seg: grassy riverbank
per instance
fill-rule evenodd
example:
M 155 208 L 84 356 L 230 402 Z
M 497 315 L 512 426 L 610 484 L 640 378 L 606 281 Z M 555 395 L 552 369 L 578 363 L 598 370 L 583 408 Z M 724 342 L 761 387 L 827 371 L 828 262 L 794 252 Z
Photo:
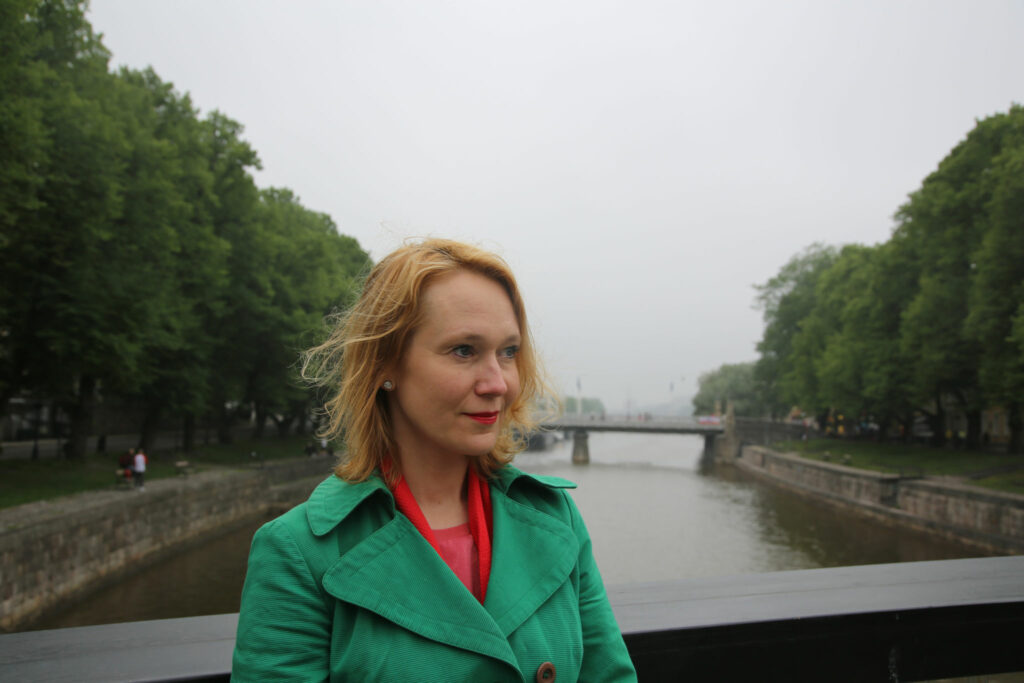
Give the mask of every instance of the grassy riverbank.
M 9 459 L 0 461 L 0 509 L 31 502 L 87 491 L 112 489 L 118 486 L 115 474 L 119 453 L 92 453 L 80 461 L 53 459 Z M 150 452 L 145 481 L 179 476 L 175 462 L 186 460 L 195 471 L 218 467 L 245 467 L 260 460 L 275 460 L 306 457 L 304 451 L 309 437 L 296 437 L 280 438 L 268 437 L 261 440 L 239 440 L 229 445 L 207 445 L 188 453 L 172 450 Z
M 890 443 L 880 443 L 831 439 L 814 439 L 807 441 L 788 441 L 780 443 L 776 447 L 812 459 L 831 462 L 868 470 L 911 475 L 943 476 L 957 478 L 968 484 L 1003 491 L 1024 494 L 1024 456 L 955 449 L 940 449 L 924 446 Z

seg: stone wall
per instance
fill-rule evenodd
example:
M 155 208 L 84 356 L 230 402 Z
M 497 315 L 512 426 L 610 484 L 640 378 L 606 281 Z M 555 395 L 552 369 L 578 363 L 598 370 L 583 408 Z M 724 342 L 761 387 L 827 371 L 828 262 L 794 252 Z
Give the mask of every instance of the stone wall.
M 944 527 L 967 530 L 973 534 L 980 535 L 993 545 L 999 547 L 1001 539 L 1014 539 L 1015 552 L 1024 552 L 1024 496 L 997 492 L 951 483 L 917 480 L 900 483 L 898 508 L 911 515 L 929 520 Z
M 90 492 L 51 501 L 42 501 L 0 511 L 0 630 L 14 630 L 19 622 L 95 588 L 182 545 L 266 513 L 300 502 L 329 471 L 332 463 L 324 459 L 299 459 L 266 464 L 260 469 L 211 471 L 188 477 L 150 481 L 143 492 L 131 490 Z
M 757 418 L 748 418 L 736 417 L 733 412 L 733 407 L 729 403 L 723 422 L 724 432 L 716 437 L 712 448 L 715 458 L 721 461 L 732 461 L 739 457 L 741 449 L 746 445 L 768 445 L 785 440 L 798 440 L 816 432 L 803 424 Z
M 886 521 L 894 521 L 935 533 L 999 553 L 1024 553 L 1024 496 L 993 491 L 951 482 L 864 471 L 837 464 L 808 460 L 792 454 L 780 453 L 761 446 L 743 446 L 740 457 L 731 461 L 739 468 L 763 479 L 820 499 L 839 504 Z

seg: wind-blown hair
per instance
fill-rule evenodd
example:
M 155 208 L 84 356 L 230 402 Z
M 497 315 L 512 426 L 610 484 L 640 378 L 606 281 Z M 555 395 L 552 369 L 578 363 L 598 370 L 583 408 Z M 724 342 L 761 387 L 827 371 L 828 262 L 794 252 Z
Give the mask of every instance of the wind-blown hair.
M 500 256 L 474 246 L 442 238 L 409 243 L 391 253 L 372 269 L 354 306 L 334 320 L 335 326 L 326 341 L 306 352 L 302 370 L 305 378 L 334 392 L 324 404 L 329 421 L 321 436 L 342 439 L 347 445 L 334 473 L 350 483 L 367 479 L 396 448 L 386 395 L 382 387 L 387 372 L 396 368 L 411 336 L 421 322 L 423 293 L 430 283 L 443 274 L 461 270 L 474 272 L 496 281 L 508 293 L 522 339 L 515 357 L 520 383 L 520 395 L 502 412 L 499 436 L 492 451 L 471 461 L 482 476 L 489 477 L 524 447 L 526 435 L 536 426 L 534 411 L 545 397 L 554 395 L 545 378 L 527 323 L 524 304 L 509 266 Z M 399 476 L 400 463 L 395 461 L 388 478 Z

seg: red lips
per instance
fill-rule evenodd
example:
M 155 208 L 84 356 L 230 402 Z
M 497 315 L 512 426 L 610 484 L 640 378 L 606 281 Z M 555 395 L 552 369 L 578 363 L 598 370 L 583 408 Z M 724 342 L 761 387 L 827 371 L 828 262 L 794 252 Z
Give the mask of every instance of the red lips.
M 493 424 L 497 421 L 499 413 L 497 412 L 483 412 L 481 413 L 466 413 L 467 416 L 476 421 L 482 424 Z

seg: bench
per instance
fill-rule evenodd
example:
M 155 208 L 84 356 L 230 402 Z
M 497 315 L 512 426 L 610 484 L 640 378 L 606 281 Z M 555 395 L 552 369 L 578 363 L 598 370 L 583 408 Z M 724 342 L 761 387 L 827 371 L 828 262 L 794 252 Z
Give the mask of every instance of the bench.
M 187 476 L 195 472 L 195 467 L 188 461 L 182 460 L 175 462 L 176 471 L 179 476 Z

